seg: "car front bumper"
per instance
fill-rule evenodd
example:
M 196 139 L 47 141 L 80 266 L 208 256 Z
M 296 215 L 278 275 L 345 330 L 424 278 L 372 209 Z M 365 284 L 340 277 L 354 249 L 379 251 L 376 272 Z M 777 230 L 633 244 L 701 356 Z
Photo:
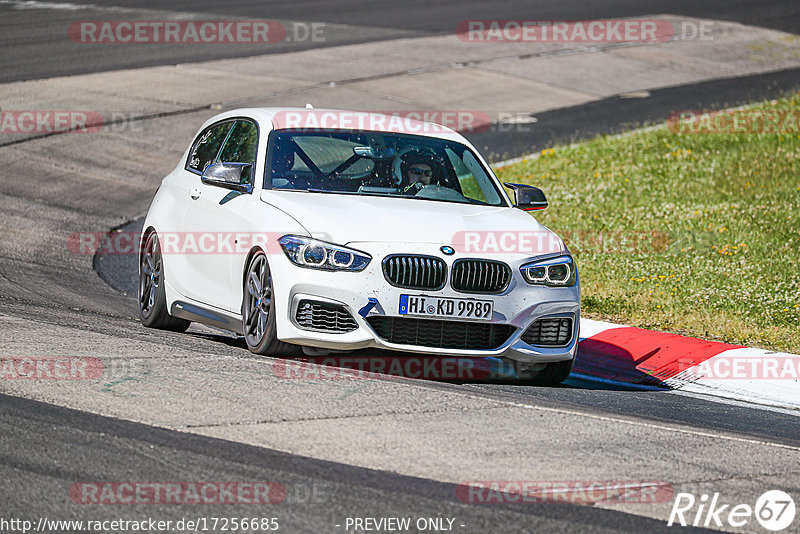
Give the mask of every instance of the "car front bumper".
M 350 247 L 369 253 L 373 258 L 365 270 L 360 272 L 332 272 L 297 267 L 281 253 L 270 254 L 270 260 L 276 304 L 277 337 L 286 342 L 332 350 L 348 350 L 375 348 L 419 354 L 482 358 L 493 357 L 534 364 L 570 360 L 576 355 L 580 317 L 579 283 L 572 287 L 558 288 L 529 285 L 521 276 L 518 266 L 531 261 L 531 257 L 508 258 L 509 254 L 479 257 L 504 261 L 512 268 L 511 282 L 501 294 L 480 294 L 457 292 L 447 282 L 441 290 L 415 290 L 395 287 L 384 278 L 381 261 L 389 254 L 420 254 L 439 257 L 448 264 L 448 273 L 455 259 L 474 256 L 458 255 L 444 256 L 435 244 L 371 243 L 349 243 Z M 394 344 L 379 336 L 366 319 L 378 316 L 407 317 L 399 314 L 399 300 L 402 294 L 458 298 L 470 298 L 493 301 L 493 315 L 491 319 L 477 322 L 513 326 L 516 330 L 500 345 L 493 349 L 443 348 L 413 344 Z M 303 299 L 343 306 L 356 322 L 357 328 L 348 332 L 338 333 L 304 328 L 296 319 L 299 304 Z M 572 320 L 571 338 L 563 346 L 544 346 L 530 345 L 521 339 L 527 328 L 537 320 L 546 317 L 565 317 Z M 461 319 L 435 319 L 445 321 Z

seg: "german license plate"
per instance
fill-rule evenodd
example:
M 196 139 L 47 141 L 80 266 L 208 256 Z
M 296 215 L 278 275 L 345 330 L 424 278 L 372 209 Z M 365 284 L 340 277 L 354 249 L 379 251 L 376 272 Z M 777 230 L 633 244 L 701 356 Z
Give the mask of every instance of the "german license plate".
M 400 294 L 399 314 L 404 315 L 450 318 L 456 318 L 486 320 L 491 320 L 493 312 L 493 301 L 488 300 L 468 299 L 414 295 Z

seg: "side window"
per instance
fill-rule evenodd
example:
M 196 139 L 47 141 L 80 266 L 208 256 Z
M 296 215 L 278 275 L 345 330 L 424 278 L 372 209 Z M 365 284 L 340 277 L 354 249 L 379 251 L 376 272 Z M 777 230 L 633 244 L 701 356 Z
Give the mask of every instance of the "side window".
M 258 130 L 255 124 L 249 121 L 237 120 L 221 151 L 219 161 L 226 163 L 249 163 L 252 165 L 247 175 L 243 174 L 242 177 L 243 182 L 248 182 L 255 166 L 258 138 Z
M 209 164 L 213 163 L 229 131 L 233 124 L 233 120 L 225 123 L 218 124 L 210 127 L 201 133 L 195 141 L 187 162 L 186 169 L 202 173 Z

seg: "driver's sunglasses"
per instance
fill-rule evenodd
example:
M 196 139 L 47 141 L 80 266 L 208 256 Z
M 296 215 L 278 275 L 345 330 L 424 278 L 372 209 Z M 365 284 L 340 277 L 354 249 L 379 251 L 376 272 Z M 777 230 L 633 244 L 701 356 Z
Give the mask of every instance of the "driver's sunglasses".
M 427 177 L 432 177 L 432 170 L 416 169 L 418 168 L 410 168 L 409 172 L 414 175 L 423 175 L 423 174 Z

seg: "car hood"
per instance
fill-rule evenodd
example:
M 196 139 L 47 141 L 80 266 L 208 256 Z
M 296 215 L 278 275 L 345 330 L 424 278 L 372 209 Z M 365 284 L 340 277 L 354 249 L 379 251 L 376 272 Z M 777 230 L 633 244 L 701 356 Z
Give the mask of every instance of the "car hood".
M 499 247 L 498 252 L 516 252 L 506 249 L 525 245 L 521 253 L 528 254 L 563 252 L 565 248 L 561 240 L 529 214 L 516 208 L 484 206 L 407 198 L 395 198 L 317 193 L 301 191 L 286 191 L 264 190 L 260 199 L 291 216 L 315 238 L 343 245 L 358 243 L 428 243 L 451 246 L 462 252 L 480 251 L 492 252 L 494 247 Z

